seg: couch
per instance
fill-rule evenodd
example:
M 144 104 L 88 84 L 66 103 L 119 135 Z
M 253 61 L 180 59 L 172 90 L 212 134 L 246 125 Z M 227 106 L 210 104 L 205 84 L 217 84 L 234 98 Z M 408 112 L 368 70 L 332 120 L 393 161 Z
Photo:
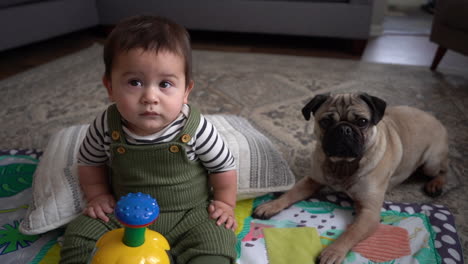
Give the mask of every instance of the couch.
M 0 7 L 0 51 L 28 44 L 64 34 L 91 27 L 97 25 L 99 21 L 95 0 L 1 0 Z
M 168 17 L 190 29 L 197 30 L 241 32 L 342 38 L 360 40 L 367 40 L 369 35 L 372 10 L 372 0 L 206 0 L 200 1 L 184 0 L 50 0 L 4 0 L 0 6 L 0 35 L 9 37 L 2 37 L 0 41 L 0 51 L 27 44 L 81 29 L 99 25 L 113 25 L 121 19 L 130 15 L 143 14 L 154 14 Z
M 448 48 L 449 49 L 468 56 L 468 0 L 443 0 L 436 3 L 433 22 L 430 36 L 430 40 L 438 45 L 438 48 L 434 56 L 430 69 L 434 71 L 445 54 Z

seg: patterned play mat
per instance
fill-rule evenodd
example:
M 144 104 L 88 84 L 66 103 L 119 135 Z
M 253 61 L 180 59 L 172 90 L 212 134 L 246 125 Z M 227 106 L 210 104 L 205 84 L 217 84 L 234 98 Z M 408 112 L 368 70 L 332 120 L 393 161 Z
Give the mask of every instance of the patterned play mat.
M 269 220 L 253 219 L 250 215 L 254 207 L 275 197 L 272 193 L 258 198 L 240 201 L 236 209 L 236 215 L 239 225 L 237 232 L 238 240 L 237 248 L 238 256 L 237 264 L 290 263 L 311 263 L 321 250 L 336 239 L 353 220 L 354 214 L 351 201 L 343 194 L 330 194 L 312 198 L 295 204 Z M 345 263 L 387 263 L 391 264 L 404 263 L 463 263 L 463 256 L 453 216 L 445 206 L 433 204 L 418 204 L 385 202 L 381 212 L 381 223 L 376 233 L 368 239 L 360 243 L 347 255 Z M 58 263 L 60 246 L 58 242 L 63 231 L 59 229 L 39 235 L 25 235 L 20 233 L 18 229 L 31 199 L 31 185 L 34 172 L 42 152 L 34 150 L 2 150 L 0 154 L 0 264 L 19 263 Z
M 352 221 L 355 214 L 350 200 L 342 194 L 330 194 L 297 203 L 272 218 L 268 220 L 253 219 L 249 216 L 253 208 L 266 201 L 273 199 L 273 195 L 267 195 L 251 200 L 238 202 L 239 221 L 243 221 L 242 231 L 238 234 L 238 246 L 239 264 L 250 263 L 313 263 L 304 261 L 318 255 L 321 249 L 334 241 L 346 228 Z M 381 223 L 375 234 L 366 240 L 360 243 L 348 254 L 344 263 L 386 263 L 390 264 L 405 263 L 463 263 L 461 249 L 451 213 L 443 206 L 439 205 L 423 204 L 397 203 L 385 202 L 381 212 Z M 276 262 L 272 257 L 276 258 L 284 256 L 284 260 Z M 271 234 L 272 229 L 283 229 Z

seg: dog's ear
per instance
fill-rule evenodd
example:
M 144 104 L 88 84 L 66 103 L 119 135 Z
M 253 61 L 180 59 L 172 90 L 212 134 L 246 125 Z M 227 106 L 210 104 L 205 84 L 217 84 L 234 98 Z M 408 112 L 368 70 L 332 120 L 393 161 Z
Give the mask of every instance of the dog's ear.
M 372 96 L 366 93 L 363 93 L 358 96 L 369 106 L 372 115 L 371 117 L 372 121 L 371 119 L 372 124 L 376 125 L 382 118 L 385 112 L 386 106 L 386 102 L 378 97 Z
M 310 102 L 305 105 L 302 110 L 302 113 L 304 117 L 306 120 L 310 120 L 311 115 L 310 114 L 311 112 L 315 114 L 315 113 L 318 109 L 330 96 L 329 94 L 319 94 L 312 98 Z

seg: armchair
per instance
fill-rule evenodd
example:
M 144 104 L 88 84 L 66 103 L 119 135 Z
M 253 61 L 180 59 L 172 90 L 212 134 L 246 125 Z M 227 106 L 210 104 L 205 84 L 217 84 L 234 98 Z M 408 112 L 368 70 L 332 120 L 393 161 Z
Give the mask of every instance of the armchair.
M 434 71 L 445 54 L 448 48 L 449 49 L 468 56 L 468 0 L 440 0 L 436 2 L 434 17 L 430 36 L 430 40 L 438 45 L 438 48 L 436 52 L 430 69 Z

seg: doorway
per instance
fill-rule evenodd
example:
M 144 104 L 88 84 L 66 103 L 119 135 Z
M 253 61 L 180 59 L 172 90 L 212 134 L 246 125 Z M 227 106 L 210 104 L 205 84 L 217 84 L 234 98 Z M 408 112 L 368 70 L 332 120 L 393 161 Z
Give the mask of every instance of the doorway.
M 433 16 L 431 6 L 433 6 L 433 0 L 387 0 L 387 11 L 384 17 L 382 27 L 384 35 L 410 35 L 429 36 L 432 24 Z

